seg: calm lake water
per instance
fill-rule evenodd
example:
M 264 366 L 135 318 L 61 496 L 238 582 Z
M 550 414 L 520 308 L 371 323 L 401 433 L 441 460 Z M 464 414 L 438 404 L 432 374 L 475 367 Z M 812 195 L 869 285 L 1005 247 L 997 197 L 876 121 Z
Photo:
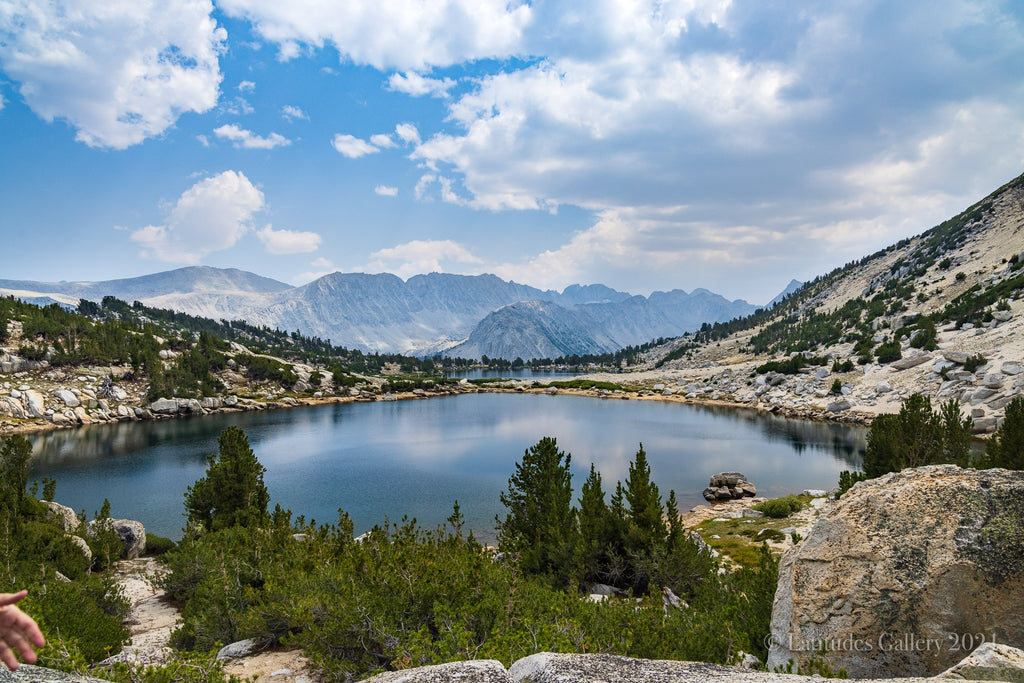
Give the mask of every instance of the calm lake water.
M 140 520 L 150 532 L 178 539 L 184 523 L 182 498 L 188 486 L 205 473 L 205 457 L 216 451 L 218 434 L 229 425 L 241 426 L 266 470 L 265 481 L 274 503 L 319 522 L 336 522 L 338 507 L 350 513 L 358 534 L 385 520 L 400 521 L 405 514 L 430 527 L 443 522 L 457 499 L 470 527 L 480 539 L 492 539 L 494 516 L 505 512 L 498 499 L 523 452 L 545 435 L 556 437 L 560 448 L 571 453 L 576 498 L 592 461 L 601 473 L 608 493 L 627 476 L 627 468 L 641 441 L 664 499 L 675 488 L 682 510 L 704 502 L 700 494 L 713 473 L 736 470 L 745 473 L 762 495 L 775 496 L 806 489 L 835 487 L 840 471 L 858 466 L 867 429 L 834 424 L 800 421 L 749 411 L 646 401 L 603 400 L 583 397 L 511 394 L 476 394 L 397 402 L 356 403 L 253 413 L 239 413 L 160 421 L 91 426 L 34 435 L 30 480 L 57 479 L 57 501 L 92 515 L 108 497 L 113 516 Z

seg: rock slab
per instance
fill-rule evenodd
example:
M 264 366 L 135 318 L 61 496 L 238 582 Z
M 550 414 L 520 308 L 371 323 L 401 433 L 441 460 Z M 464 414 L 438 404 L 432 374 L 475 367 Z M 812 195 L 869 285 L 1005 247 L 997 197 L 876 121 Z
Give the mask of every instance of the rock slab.
M 845 668 L 852 678 L 935 675 L 963 659 L 968 636 L 977 645 L 978 634 L 1015 647 L 1024 646 L 1024 616 L 1019 608 L 1024 600 L 1024 473 L 998 469 L 982 471 L 966 470 L 948 464 L 905 470 L 855 485 L 813 528 L 805 541 L 787 551 L 782 559 L 773 612 L 768 668 L 785 667 L 790 658 L 803 669 L 811 657 L 824 657 L 834 669 Z
M 383 673 L 366 680 L 373 683 L 464 683 L 480 681 L 486 683 L 647 683 L 654 681 L 661 683 L 806 683 L 823 680 L 816 677 L 750 671 L 744 668 L 693 662 L 641 659 L 601 654 L 560 654 L 544 652 L 519 659 L 506 671 L 499 662 L 492 660 L 464 661 Z M 897 683 L 921 683 L 933 679 L 915 678 L 903 678 Z

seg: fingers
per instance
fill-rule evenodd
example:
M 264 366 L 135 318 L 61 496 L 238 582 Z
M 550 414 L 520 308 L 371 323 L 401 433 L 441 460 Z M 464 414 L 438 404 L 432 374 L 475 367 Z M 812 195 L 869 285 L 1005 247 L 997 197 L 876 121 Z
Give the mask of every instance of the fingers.
M 11 671 L 15 671 L 19 668 L 19 663 L 10 647 L 0 639 L 0 659 Z
M 27 595 L 27 590 L 22 590 L 16 593 L 0 593 L 0 607 L 17 603 Z
M 45 641 L 35 621 L 17 607 L 9 602 L 0 608 L 0 660 L 12 671 L 18 668 L 16 653 L 25 661 L 29 663 L 35 663 L 36 659 L 35 648 L 44 646 Z M 25 596 L 23 591 L 19 599 Z

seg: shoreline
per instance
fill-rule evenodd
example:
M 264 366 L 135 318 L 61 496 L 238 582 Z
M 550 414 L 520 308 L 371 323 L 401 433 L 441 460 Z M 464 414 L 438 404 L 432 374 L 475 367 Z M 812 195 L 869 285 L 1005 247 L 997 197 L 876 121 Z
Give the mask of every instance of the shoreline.
M 554 388 L 549 386 L 517 387 L 448 388 L 438 391 L 418 390 L 368 398 L 359 396 L 286 397 L 278 400 L 258 401 L 251 399 L 240 399 L 236 405 L 195 410 L 187 409 L 170 412 L 151 412 L 147 406 L 145 417 L 127 417 L 112 415 L 110 419 L 97 418 L 54 421 L 43 418 L 20 419 L 8 418 L 0 422 L 0 438 L 16 434 L 32 434 L 87 426 L 132 422 L 200 417 L 211 414 L 280 410 L 336 404 L 406 401 L 476 393 L 517 393 L 541 395 L 565 395 L 608 400 L 653 401 L 705 407 L 751 410 L 793 419 L 851 425 L 869 426 L 876 414 L 851 410 L 838 413 L 809 408 L 793 408 L 776 405 L 753 404 L 737 400 L 733 401 L 721 398 L 689 398 L 679 395 L 664 395 L 647 391 L 613 393 L 603 390 L 568 388 Z M 171 399 L 181 401 L 188 399 Z

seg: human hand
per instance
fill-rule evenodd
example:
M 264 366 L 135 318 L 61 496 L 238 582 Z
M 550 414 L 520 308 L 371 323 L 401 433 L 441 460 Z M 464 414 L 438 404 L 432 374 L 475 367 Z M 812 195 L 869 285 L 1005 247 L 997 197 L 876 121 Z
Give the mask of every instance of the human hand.
M 0 592 L 0 660 L 12 671 L 17 670 L 19 666 L 15 653 L 19 654 L 24 661 L 31 664 L 36 662 L 35 648 L 42 647 L 45 643 L 43 636 L 36 622 L 15 605 L 28 594 L 26 590 L 11 594 Z

